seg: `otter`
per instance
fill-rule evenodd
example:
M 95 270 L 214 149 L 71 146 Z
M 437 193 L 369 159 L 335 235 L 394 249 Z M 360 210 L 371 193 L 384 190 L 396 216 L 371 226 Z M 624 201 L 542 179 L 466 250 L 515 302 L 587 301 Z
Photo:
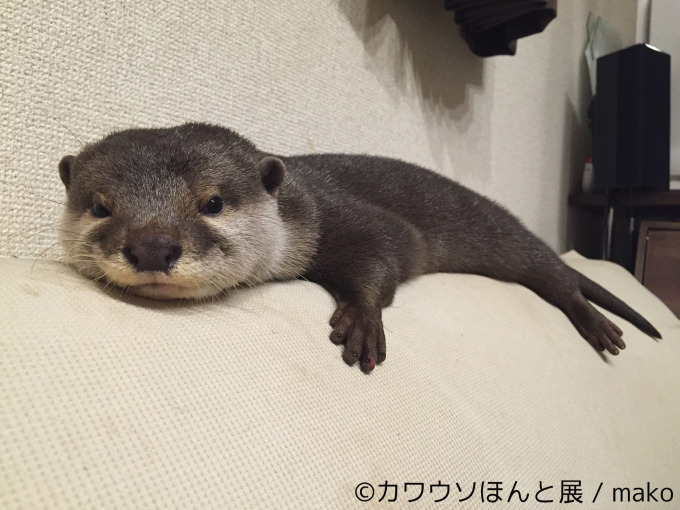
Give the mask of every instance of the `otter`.
M 589 300 L 624 318 L 652 337 L 662 337 L 646 319 L 602 287 L 562 262 L 553 250 L 525 228 L 517 218 L 496 203 L 430 170 L 395 159 L 362 155 L 326 154 L 279 156 L 263 151 L 229 128 L 200 123 L 188 123 L 176 127 L 117 131 L 60 160 L 59 173 L 67 192 L 62 241 L 65 245 L 66 261 L 89 278 L 104 281 L 141 296 L 155 299 L 206 298 L 236 287 L 274 280 L 302 278 L 323 286 L 338 304 L 330 319 L 332 342 L 344 345 L 343 360 L 368 372 L 387 358 L 381 310 L 391 304 L 399 283 L 425 273 L 442 272 L 472 273 L 523 285 L 564 312 L 584 339 L 596 349 L 616 355 L 625 347 L 621 330 L 590 304 Z

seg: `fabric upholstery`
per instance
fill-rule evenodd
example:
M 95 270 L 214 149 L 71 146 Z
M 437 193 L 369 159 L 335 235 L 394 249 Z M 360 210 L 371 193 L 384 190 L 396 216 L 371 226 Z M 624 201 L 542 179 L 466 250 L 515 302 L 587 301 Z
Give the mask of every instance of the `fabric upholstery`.
M 559 501 L 561 480 L 580 480 L 585 503 L 591 502 L 601 481 L 603 486 L 594 508 L 620 508 L 612 502 L 612 487 L 651 485 L 673 488 L 676 504 L 680 495 L 678 424 L 680 420 L 680 324 L 668 309 L 619 266 L 570 254 L 564 260 L 620 296 L 645 315 L 665 336 L 656 342 L 619 318 L 628 347 L 618 358 L 595 353 L 560 312 L 523 287 L 471 275 L 436 274 L 418 278 L 400 288 L 393 305 L 384 311 L 388 359 L 368 376 L 342 362 L 339 348 L 328 340 L 332 299 L 319 287 L 303 281 L 276 283 L 239 291 L 212 303 L 161 303 L 125 296 L 89 281 L 54 261 L 0 259 L 0 508 L 399 508 L 434 507 L 444 493 L 429 490 L 430 484 L 450 484 L 449 505 L 456 508 L 486 508 L 481 502 L 481 482 L 503 482 L 501 496 L 506 501 L 514 484 L 533 499 L 522 505 L 515 494 L 507 508 L 535 508 L 538 485 L 554 487 L 539 496 Z M 354 488 L 362 482 L 372 483 L 376 493 L 370 505 L 357 501 Z M 378 502 L 384 482 L 398 485 L 397 502 Z M 408 503 L 419 490 L 405 483 L 426 484 L 419 502 Z

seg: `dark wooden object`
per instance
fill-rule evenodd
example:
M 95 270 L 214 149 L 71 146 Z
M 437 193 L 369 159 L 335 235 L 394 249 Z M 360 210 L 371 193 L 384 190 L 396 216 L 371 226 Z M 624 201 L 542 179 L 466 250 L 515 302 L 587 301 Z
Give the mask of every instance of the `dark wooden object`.
M 596 214 L 605 220 L 606 226 L 602 242 L 602 258 L 616 262 L 635 274 L 642 283 L 661 299 L 680 317 L 680 190 L 667 191 L 627 192 L 620 191 L 607 193 L 587 194 L 582 193 L 570 195 L 568 205 Z
M 595 194 L 581 193 L 571 194 L 569 197 L 569 205 L 583 209 L 600 210 L 607 207 L 613 202 L 622 207 L 635 208 L 676 208 L 680 211 L 680 190 L 672 190 L 670 191 L 659 191 L 637 192 L 628 193 L 624 192 L 612 193 L 608 195 L 604 193 L 593 193 Z
M 666 222 L 642 221 L 639 230 L 635 271 L 636 278 L 646 287 L 667 304 L 676 316 L 680 318 L 680 223 Z

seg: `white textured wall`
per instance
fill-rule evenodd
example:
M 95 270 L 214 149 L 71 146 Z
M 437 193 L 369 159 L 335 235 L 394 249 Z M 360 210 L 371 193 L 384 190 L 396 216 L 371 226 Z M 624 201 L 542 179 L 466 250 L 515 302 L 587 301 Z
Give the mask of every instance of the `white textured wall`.
M 671 55 L 671 92 L 670 101 L 671 107 L 670 130 L 670 159 L 671 189 L 680 189 L 680 35 L 678 31 L 678 21 L 680 17 L 680 2 L 676 0 L 655 0 L 652 4 L 650 24 L 650 44 Z
M 136 126 L 168 125 L 189 120 L 209 121 L 234 127 L 267 150 L 285 153 L 320 151 L 364 152 L 398 157 L 431 167 L 502 202 L 552 246 L 561 251 L 567 246 L 566 194 L 571 175 L 582 166 L 588 144 L 583 115 L 587 95 L 583 54 L 587 10 L 599 2 L 574 0 L 560 1 L 558 18 L 543 33 L 520 41 L 518 55 L 484 60 L 472 55 L 459 36 L 450 13 L 441 10 L 441 0 L 287 0 L 128 1 L 43 1 L 13 0 L 0 3 L 0 168 L 0 255 L 35 256 L 55 243 L 55 231 L 35 228 L 57 220 L 64 192 L 56 170 L 59 158 L 80 148 L 68 130 L 89 141 L 115 129 Z M 616 1 L 616 11 L 635 14 L 636 0 Z M 46 257 L 59 252 L 46 250 Z

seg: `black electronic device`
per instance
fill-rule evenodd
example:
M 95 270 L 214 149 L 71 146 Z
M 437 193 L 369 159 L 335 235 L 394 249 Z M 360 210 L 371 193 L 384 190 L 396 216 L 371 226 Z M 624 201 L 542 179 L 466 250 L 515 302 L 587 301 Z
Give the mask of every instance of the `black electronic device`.
M 596 191 L 606 191 L 612 189 L 635 189 L 666 190 L 670 187 L 670 55 L 645 44 L 638 44 L 601 57 L 597 61 L 596 95 L 593 110 L 593 160 Z

